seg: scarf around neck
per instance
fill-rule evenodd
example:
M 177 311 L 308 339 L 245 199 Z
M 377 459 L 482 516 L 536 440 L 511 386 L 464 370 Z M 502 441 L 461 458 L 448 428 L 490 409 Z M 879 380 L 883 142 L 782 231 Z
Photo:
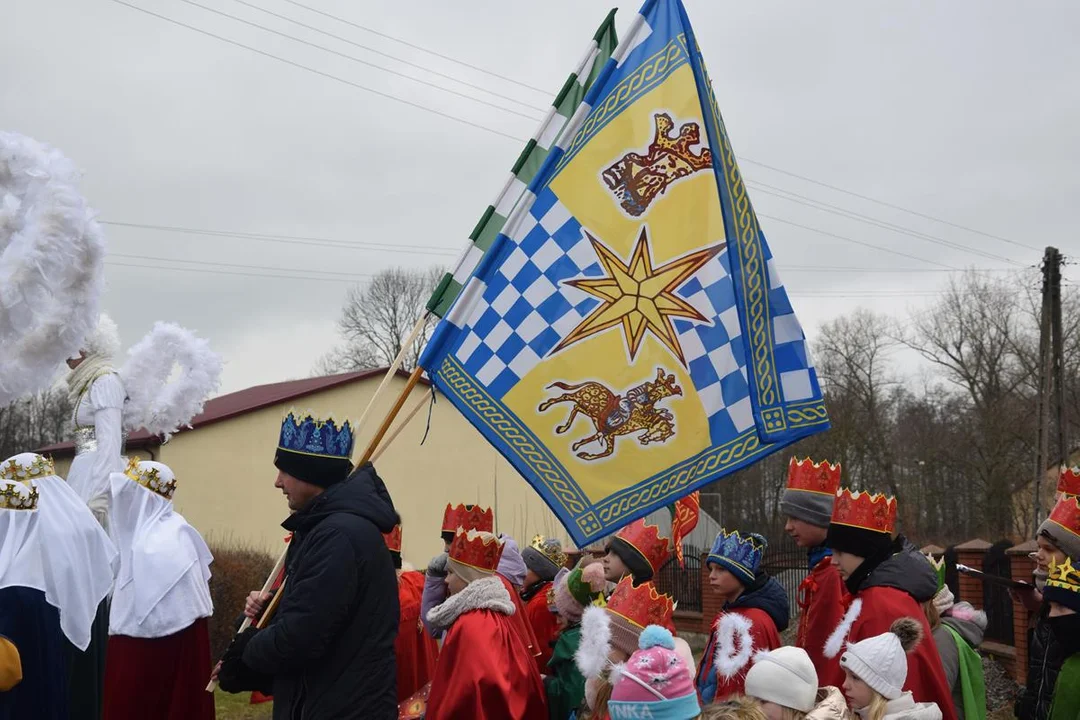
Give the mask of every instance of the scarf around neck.
M 77 412 L 78 404 L 83 395 L 88 392 L 94 381 L 103 376 L 114 372 L 111 357 L 96 354 L 87 356 L 76 368 L 69 373 L 67 383 L 69 389 L 68 396 L 74 412 Z

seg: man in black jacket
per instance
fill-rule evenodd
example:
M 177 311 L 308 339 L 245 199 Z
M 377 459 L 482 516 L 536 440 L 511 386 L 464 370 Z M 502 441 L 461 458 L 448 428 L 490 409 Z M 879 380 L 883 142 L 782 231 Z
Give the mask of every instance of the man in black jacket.
M 226 691 L 273 688 L 275 720 L 391 720 L 397 717 L 394 646 L 399 615 L 395 568 L 382 536 L 400 521 L 387 491 L 370 462 L 349 475 L 353 433 L 347 422 L 339 430 L 332 421 L 322 422 L 309 417 L 298 420 L 291 413 L 285 420 L 275 460 L 279 475 L 275 485 L 286 495 L 293 514 L 281 524 L 293 534 L 289 547 L 279 607 L 264 630 L 249 629 L 237 637 L 222 663 L 219 680 Z M 244 612 L 250 617 L 260 616 L 270 596 L 254 592 Z

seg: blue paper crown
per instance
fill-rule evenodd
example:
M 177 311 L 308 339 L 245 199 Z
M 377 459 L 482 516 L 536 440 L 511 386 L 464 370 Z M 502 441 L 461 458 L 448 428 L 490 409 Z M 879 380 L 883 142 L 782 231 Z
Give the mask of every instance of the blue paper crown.
M 354 443 L 354 435 L 350 423 L 346 420 L 339 427 L 333 419 L 321 420 L 309 413 L 298 419 L 297 414 L 291 410 L 282 422 L 278 448 L 286 451 L 320 457 L 350 459 Z
M 762 535 L 753 532 L 743 536 L 737 530 L 729 533 L 722 528 L 714 542 L 707 559 L 707 563 L 717 564 L 733 573 L 745 584 L 752 582 L 760 564 L 768 543 Z

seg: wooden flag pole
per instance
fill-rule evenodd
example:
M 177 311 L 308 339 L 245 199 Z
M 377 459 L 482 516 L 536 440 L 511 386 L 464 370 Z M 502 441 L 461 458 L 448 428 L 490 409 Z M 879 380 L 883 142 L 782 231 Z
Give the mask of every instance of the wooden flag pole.
M 287 554 L 287 545 L 285 550 L 280 556 L 267 578 L 260 592 L 260 595 L 269 592 L 274 582 L 284 567 Z M 238 635 L 252 625 L 252 618 L 245 617 L 238 631 Z M 205 688 L 207 692 L 214 692 L 218 686 L 217 680 L 212 680 Z M 271 604 L 276 610 L 276 602 L 281 595 L 280 588 Z M 257 627 L 262 627 L 262 619 L 260 619 L 260 623 Z M 266 617 L 265 611 L 263 616 Z
M 377 461 L 421 409 L 430 402 L 431 398 L 434 394 L 434 387 L 432 390 L 415 403 L 403 420 L 377 449 L 371 459 L 373 463 Z
M 384 377 L 355 426 L 355 431 L 358 438 L 377 400 L 386 389 L 400 367 L 409 349 L 418 338 L 431 315 L 425 312 L 419 319 L 404 342 L 397 356 L 389 367 Z M 363 465 L 362 460 L 357 466 Z
M 422 376 L 424 369 L 418 365 L 411 373 L 405 386 L 370 443 L 357 466 L 362 466 L 370 460 L 379 444 L 388 431 L 390 426 L 396 418 L 409 395 Z

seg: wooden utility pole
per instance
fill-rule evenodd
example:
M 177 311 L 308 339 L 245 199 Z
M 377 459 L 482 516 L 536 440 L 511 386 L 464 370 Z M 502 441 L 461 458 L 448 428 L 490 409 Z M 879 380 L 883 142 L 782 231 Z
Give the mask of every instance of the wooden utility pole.
M 1050 410 L 1052 389 L 1056 408 L 1058 464 L 1065 464 L 1069 461 L 1066 437 L 1062 344 L 1061 296 L 1060 289 L 1062 256 L 1055 247 L 1046 247 L 1042 267 L 1043 279 L 1038 372 L 1039 388 L 1037 400 L 1037 435 L 1033 506 L 1034 510 L 1034 527 L 1038 528 L 1042 520 L 1042 482 L 1050 462 Z

